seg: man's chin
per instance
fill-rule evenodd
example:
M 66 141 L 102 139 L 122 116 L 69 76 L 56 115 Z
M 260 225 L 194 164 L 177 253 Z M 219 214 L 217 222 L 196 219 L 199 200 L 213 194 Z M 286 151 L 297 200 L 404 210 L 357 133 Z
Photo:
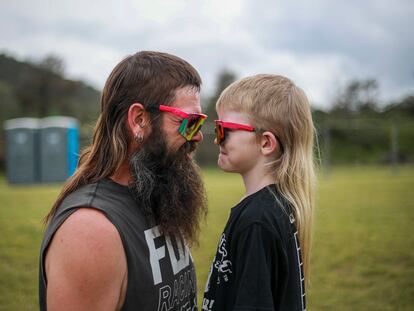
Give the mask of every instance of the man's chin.
M 194 150 L 191 150 L 187 152 L 186 153 L 187 157 L 191 159 L 195 159 L 194 158 L 196 154 L 196 149 L 192 149 Z
M 192 154 L 191 155 L 192 158 L 193 156 L 194 155 L 197 148 L 197 143 L 195 142 L 186 142 L 183 146 L 182 148 L 184 148 L 186 153 L 188 154 Z

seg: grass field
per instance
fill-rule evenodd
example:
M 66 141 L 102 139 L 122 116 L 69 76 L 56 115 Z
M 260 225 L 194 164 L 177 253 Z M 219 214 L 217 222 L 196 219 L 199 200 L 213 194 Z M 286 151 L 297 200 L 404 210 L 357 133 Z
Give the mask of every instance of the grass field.
M 312 264 L 311 286 L 308 290 L 309 310 L 413 310 L 414 300 L 414 207 L 414 167 L 402 167 L 396 176 L 392 175 L 389 168 L 369 167 L 344 167 L 333 169 L 329 176 L 321 175 L 319 179 Z M 37 310 L 38 252 L 42 231 L 41 219 L 49 209 L 61 186 L 9 187 L 1 177 L 0 182 L 0 310 Z M 202 228 L 199 247 L 193 250 L 193 256 L 197 266 L 199 294 L 203 291 L 212 258 L 216 250 L 217 242 L 228 216 L 230 208 L 237 203 L 243 192 L 241 180 L 237 175 L 226 174 L 213 170 L 205 170 L 204 175 L 208 191 L 210 209 L 208 217 Z

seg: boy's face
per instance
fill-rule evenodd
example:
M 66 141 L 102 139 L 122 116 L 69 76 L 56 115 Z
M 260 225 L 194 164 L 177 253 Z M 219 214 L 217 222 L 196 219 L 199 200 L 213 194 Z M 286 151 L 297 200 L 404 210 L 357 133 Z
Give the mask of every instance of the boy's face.
M 259 163 L 259 159 L 261 155 L 260 146 L 250 120 L 246 114 L 240 112 L 225 110 L 217 111 L 219 119 L 224 126 L 220 129 L 224 131 L 225 138 L 222 142 L 218 143 L 216 138 L 215 143 L 219 145 L 220 149 L 218 160 L 218 166 L 224 171 L 245 174 L 255 169 L 255 168 Z M 226 128 L 226 122 L 230 122 L 233 128 Z M 236 128 L 240 125 L 240 129 Z M 249 125 L 251 128 L 249 131 Z

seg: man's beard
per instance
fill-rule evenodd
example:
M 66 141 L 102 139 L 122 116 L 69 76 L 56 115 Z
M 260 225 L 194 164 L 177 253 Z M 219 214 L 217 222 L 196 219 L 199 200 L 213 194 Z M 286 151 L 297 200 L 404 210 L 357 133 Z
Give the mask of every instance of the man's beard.
M 160 228 L 165 235 L 181 235 L 190 245 L 197 242 L 200 220 L 207 214 L 206 198 L 205 191 L 199 168 L 192 159 L 191 154 L 196 147 L 194 142 L 186 142 L 178 151 L 173 153 L 168 151 L 165 139 L 159 127 L 154 126 L 151 134 L 141 148 L 133 154 L 130 160 L 130 169 L 132 177 L 129 187 L 135 199 L 149 221 L 154 221 Z

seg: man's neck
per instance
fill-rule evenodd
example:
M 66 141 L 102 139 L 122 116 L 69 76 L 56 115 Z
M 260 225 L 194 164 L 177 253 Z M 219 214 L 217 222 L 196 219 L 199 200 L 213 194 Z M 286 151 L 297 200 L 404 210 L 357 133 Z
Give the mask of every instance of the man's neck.
M 122 185 L 127 186 L 129 183 L 131 179 L 130 169 L 128 163 L 123 163 L 119 169 L 111 176 L 110 177 L 113 181 Z

